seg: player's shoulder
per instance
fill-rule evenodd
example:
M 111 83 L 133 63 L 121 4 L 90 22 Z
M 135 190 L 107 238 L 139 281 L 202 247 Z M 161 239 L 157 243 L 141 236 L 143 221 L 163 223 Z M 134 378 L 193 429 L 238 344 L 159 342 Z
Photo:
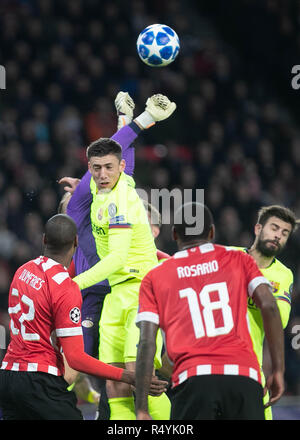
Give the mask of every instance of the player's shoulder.
M 236 261 L 237 263 L 245 266 L 245 265 L 253 263 L 255 261 L 253 257 L 247 252 L 247 248 L 245 247 L 231 246 L 218 246 L 219 250 L 220 253 L 221 251 L 220 247 L 221 248 L 223 248 L 223 253 L 225 253 L 229 256 L 232 261 Z
M 276 258 L 275 258 L 272 266 L 271 267 L 273 266 L 273 269 L 280 273 L 284 276 L 288 278 L 293 278 L 293 273 L 291 269 L 286 266 L 286 265 Z
M 77 285 L 72 279 L 66 267 L 62 266 L 61 264 L 56 261 L 52 259 L 47 257 L 42 256 L 37 259 L 32 261 L 41 269 L 39 270 L 43 273 L 49 284 L 49 287 L 54 289 L 55 291 L 66 290 L 71 288 L 74 289 Z
M 135 186 L 135 181 L 132 176 L 130 176 L 124 172 L 123 175 L 124 181 L 126 185 L 130 188 L 135 188 L 136 184 Z
M 170 258 L 170 255 L 158 249 L 157 250 L 157 258 L 159 262 L 163 262 L 162 261 L 167 259 Z
M 226 249 L 230 251 L 230 250 L 235 251 L 240 251 L 247 254 L 247 249 L 246 247 L 238 246 L 225 246 Z

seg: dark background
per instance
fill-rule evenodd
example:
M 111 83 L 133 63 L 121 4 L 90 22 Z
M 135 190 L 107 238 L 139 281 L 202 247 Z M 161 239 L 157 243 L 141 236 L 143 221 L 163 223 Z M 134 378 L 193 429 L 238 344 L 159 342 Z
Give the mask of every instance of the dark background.
M 81 177 L 86 170 L 85 149 L 90 142 L 101 136 L 111 136 L 116 130 L 115 97 L 119 90 L 128 91 L 136 103 L 135 116 L 143 111 L 146 99 L 154 93 L 162 92 L 177 103 L 177 110 L 169 120 L 160 123 L 140 136 L 136 143 L 136 162 L 135 179 L 138 187 L 148 191 L 152 188 L 204 188 L 206 202 L 213 212 L 217 229 L 217 241 L 222 244 L 250 246 L 254 238 L 253 230 L 260 206 L 277 203 L 290 207 L 300 216 L 299 182 L 300 178 L 299 90 L 291 88 L 292 67 L 300 63 L 300 2 L 287 0 L 235 1 L 154 0 L 150 1 L 44 0 L 0 0 L 0 62 L 6 69 L 6 89 L 0 92 L 0 324 L 8 326 L 7 301 L 9 285 L 14 272 L 19 265 L 41 253 L 41 237 L 45 221 L 56 212 L 63 190 L 56 181 L 63 176 Z M 146 25 L 163 22 L 175 29 L 181 41 L 181 51 L 175 62 L 167 68 L 149 68 L 138 59 L 135 46 L 138 34 Z M 299 293 L 300 289 L 300 234 L 298 230 L 290 239 L 280 259 L 293 270 L 295 278 L 291 318 L 286 334 L 286 394 L 297 395 L 300 391 L 300 360 L 298 351 L 291 348 L 292 328 L 300 319 Z M 158 248 L 171 253 L 176 250 L 170 236 L 170 225 L 163 225 L 157 244 Z

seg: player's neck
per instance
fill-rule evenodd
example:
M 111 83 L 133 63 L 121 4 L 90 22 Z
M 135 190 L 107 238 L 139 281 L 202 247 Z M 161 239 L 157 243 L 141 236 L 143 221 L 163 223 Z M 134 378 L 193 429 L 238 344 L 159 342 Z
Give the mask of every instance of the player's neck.
M 208 241 L 206 240 L 198 240 L 194 242 L 184 243 L 179 243 L 178 246 L 179 250 L 187 250 L 187 249 L 202 245 L 208 243 Z
M 52 253 L 53 252 L 45 251 L 44 254 L 44 256 L 53 260 L 65 267 L 69 267 L 70 263 L 71 262 L 69 256 L 67 259 L 67 257 Z
M 248 251 L 250 255 L 254 258 L 259 268 L 263 269 L 269 267 L 274 259 L 274 257 L 272 256 L 266 256 L 262 254 L 253 246 Z

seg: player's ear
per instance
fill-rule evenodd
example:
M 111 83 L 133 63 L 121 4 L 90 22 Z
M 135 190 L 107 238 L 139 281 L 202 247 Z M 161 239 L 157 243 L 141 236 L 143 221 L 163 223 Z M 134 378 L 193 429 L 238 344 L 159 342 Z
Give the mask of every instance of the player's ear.
M 74 248 L 76 249 L 78 246 L 78 235 L 76 235 L 74 241 Z
M 47 243 L 47 241 L 45 233 L 44 233 L 42 237 L 42 241 L 43 245 L 46 245 Z
M 260 233 L 262 229 L 262 225 L 258 223 L 257 223 L 254 228 L 255 235 L 258 236 Z
M 210 229 L 209 232 L 208 237 L 209 241 L 213 241 L 215 237 L 215 226 L 216 225 L 212 224 Z
M 119 168 L 120 166 L 119 170 L 120 168 L 120 172 L 123 172 L 125 170 L 126 164 L 125 160 L 123 158 L 120 162 Z

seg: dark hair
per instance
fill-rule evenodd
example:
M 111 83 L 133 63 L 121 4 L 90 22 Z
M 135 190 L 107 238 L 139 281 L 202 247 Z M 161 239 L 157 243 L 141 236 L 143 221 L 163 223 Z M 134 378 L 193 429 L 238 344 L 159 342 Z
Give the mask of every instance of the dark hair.
M 258 213 L 258 218 L 257 223 L 261 224 L 263 226 L 265 225 L 269 218 L 273 216 L 278 218 L 287 223 L 291 224 L 292 228 L 292 232 L 294 232 L 297 228 L 299 224 L 299 220 L 297 220 L 295 213 L 288 208 L 278 205 L 269 205 L 271 206 L 266 206 L 261 208 Z
M 174 227 L 179 239 L 183 242 L 189 242 L 197 240 L 197 239 L 202 240 L 208 239 L 209 233 L 214 223 L 213 217 L 211 212 L 207 206 L 203 204 L 196 202 L 192 202 L 184 204 L 179 208 L 178 208 L 174 215 Z M 186 220 L 192 218 L 191 216 L 196 214 L 199 209 L 203 210 L 203 222 L 201 232 L 197 234 L 189 234 L 188 231 L 196 225 L 196 221 L 192 224 Z
M 65 214 L 56 214 L 48 220 L 45 226 L 45 234 L 44 243 L 48 251 L 55 254 L 61 254 L 69 250 L 73 244 L 77 233 L 77 228 L 75 223 L 72 218 Z
M 122 158 L 122 149 L 121 145 L 117 142 L 110 138 L 101 138 L 93 142 L 87 147 L 86 154 L 88 160 L 90 160 L 92 156 L 93 157 L 102 157 L 111 154 L 115 155 L 119 160 L 120 162 Z

